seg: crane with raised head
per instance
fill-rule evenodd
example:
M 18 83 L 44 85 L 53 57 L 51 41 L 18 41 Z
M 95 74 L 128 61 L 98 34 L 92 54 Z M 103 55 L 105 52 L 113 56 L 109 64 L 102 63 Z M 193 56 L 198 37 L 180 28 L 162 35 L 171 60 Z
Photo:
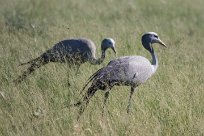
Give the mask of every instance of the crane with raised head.
M 93 95 L 95 94 L 97 90 L 103 90 L 105 91 L 104 100 L 104 107 L 108 98 L 109 94 L 109 92 L 113 86 L 117 85 L 119 86 L 123 85 L 124 86 L 129 86 L 131 87 L 130 92 L 127 109 L 128 114 L 129 113 L 131 102 L 132 96 L 138 86 L 143 83 L 153 75 L 156 71 L 158 67 L 158 61 L 157 57 L 153 48 L 153 43 L 157 43 L 164 46 L 165 47 L 167 47 L 160 39 L 157 33 L 153 32 L 148 32 L 144 34 L 143 33 L 141 40 L 143 47 L 150 52 L 152 59 L 151 63 L 147 58 L 140 56 L 126 56 L 110 61 L 107 66 L 100 69 L 92 75 L 89 79 L 87 83 L 84 87 L 82 92 L 91 81 L 92 83 L 85 94 L 83 96 L 82 100 L 74 104 L 74 106 L 80 106 L 78 118 L 84 111 Z
M 74 65 L 78 67 L 79 68 L 81 64 L 82 64 L 88 61 L 92 64 L 95 65 L 101 64 L 104 61 L 107 49 L 110 48 L 112 49 L 114 53 L 116 53 L 115 46 L 115 41 L 111 38 L 106 38 L 102 40 L 101 45 L 101 52 L 102 50 L 101 57 L 97 60 L 95 55 L 96 51 L 96 48 L 94 42 L 89 39 L 83 38 L 79 38 L 77 39 L 70 39 L 61 41 L 56 44 L 50 49 L 45 52 L 38 57 L 29 61 L 25 63 L 21 63 L 21 65 L 30 64 L 30 65 L 24 73 L 15 80 L 14 81 L 15 83 L 19 83 L 22 81 L 30 74 L 36 69 L 50 62 L 59 62 L 63 63 L 67 62 L 70 66 Z

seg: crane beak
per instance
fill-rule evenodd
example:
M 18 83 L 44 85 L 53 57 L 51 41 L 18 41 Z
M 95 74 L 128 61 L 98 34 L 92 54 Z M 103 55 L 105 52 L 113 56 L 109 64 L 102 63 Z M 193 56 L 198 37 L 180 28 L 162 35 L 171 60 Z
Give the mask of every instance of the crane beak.
M 158 43 L 163 46 L 167 48 L 166 44 L 158 38 L 156 41 L 156 43 Z
M 116 51 L 114 47 L 111 47 L 111 48 L 116 55 Z

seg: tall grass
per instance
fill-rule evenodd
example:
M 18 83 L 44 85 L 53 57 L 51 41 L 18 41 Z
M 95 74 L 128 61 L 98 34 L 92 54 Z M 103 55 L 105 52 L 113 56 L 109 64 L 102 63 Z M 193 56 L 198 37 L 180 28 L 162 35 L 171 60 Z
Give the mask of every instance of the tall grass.
M 203 90 L 204 76 L 203 62 L 204 52 L 204 17 L 203 10 L 204 0 L 192 0 L 174 0 L 170 1 L 162 0 L 154 0 L 148 1 L 140 0 L 136 1 L 132 0 L 127 1 L 109 0 L 100 1 L 88 0 L 75 1 L 57 0 L 46 0 L 42 1 L 30 0 L 1 0 L 0 3 L 0 112 L 0 135 L 50 135 L 138 135 L 204 135 L 204 94 Z M 164 49 L 154 45 L 159 58 L 159 67 L 157 73 L 145 84 L 137 88 L 137 92 L 133 95 L 133 102 L 129 116 L 125 111 L 130 90 L 130 87 L 114 87 L 111 92 L 108 102 L 108 106 L 105 112 L 105 116 L 102 116 L 103 96 L 103 91 L 98 91 L 79 121 L 75 120 L 78 112 L 77 108 L 61 108 L 65 105 L 75 102 L 80 99 L 79 93 L 89 76 L 98 69 L 105 65 L 112 59 L 116 58 L 111 51 L 108 51 L 106 60 L 101 66 L 93 66 L 88 63 L 82 65 L 77 76 L 75 74 L 75 70 L 71 69 L 65 64 L 55 63 L 49 64 L 37 70 L 19 85 L 14 85 L 12 81 L 26 69 L 26 66 L 19 67 L 20 62 L 25 62 L 36 57 L 60 40 L 73 37 L 86 37 L 91 39 L 97 44 L 97 56 L 100 56 L 100 42 L 105 37 L 111 37 L 116 40 L 117 48 L 117 57 L 128 55 L 140 55 L 150 58 L 149 54 L 141 45 L 140 39 L 142 34 L 148 31 L 154 31 L 158 33 L 163 41 L 168 45 L 168 49 Z

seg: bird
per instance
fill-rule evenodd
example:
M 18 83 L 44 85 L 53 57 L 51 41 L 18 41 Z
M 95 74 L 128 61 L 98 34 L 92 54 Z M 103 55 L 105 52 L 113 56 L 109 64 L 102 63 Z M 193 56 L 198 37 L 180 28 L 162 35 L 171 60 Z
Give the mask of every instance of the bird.
M 93 41 L 87 38 L 72 38 L 74 39 L 69 39 L 63 40 L 57 43 L 51 48 L 49 49 L 45 52 L 40 55 L 40 56 L 25 63 L 21 63 L 20 65 L 23 65 L 30 64 L 26 71 L 15 80 L 13 81 L 17 84 L 23 81 L 27 76 L 33 72 L 38 68 L 50 62 L 55 62 L 66 63 L 70 65 L 68 66 L 72 66 L 74 65 L 78 67 L 77 72 L 80 66 L 80 65 L 88 61 L 91 63 L 89 64 L 97 65 L 101 64 L 104 60 L 106 55 L 106 49 L 111 48 L 116 55 L 115 45 L 115 41 L 111 38 L 106 38 L 102 40 L 101 45 L 101 57 L 97 59 L 96 59 L 95 55 L 96 51 L 96 47 Z
M 127 108 L 127 113 L 129 113 L 130 109 L 132 96 L 138 86 L 144 83 L 155 73 L 158 67 L 158 59 L 155 52 L 154 53 L 153 43 L 157 43 L 165 47 L 167 47 L 165 43 L 161 40 L 160 39 L 157 33 L 153 32 L 147 32 L 142 35 L 141 41 L 144 48 L 151 54 L 152 60 L 151 62 L 146 58 L 142 56 L 126 56 L 120 57 L 114 60 L 112 60 L 104 67 L 95 72 L 88 80 L 84 87 L 83 87 L 82 91 L 92 82 L 90 86 L 87 90 L 86 92 L 78 102 L 72 105 L 72 106 L 79 107 L 79 111 L 78 118 L 81 116 L 88 104 L 91 98 L 93 97 L 97 90 L 102 90 L 105 92 L 104 97 L 104 101 L 103 110 L 106 105 L 107 100 L 109 96 L 109 93 L 113 86 L 130 86 L 130 93 Z

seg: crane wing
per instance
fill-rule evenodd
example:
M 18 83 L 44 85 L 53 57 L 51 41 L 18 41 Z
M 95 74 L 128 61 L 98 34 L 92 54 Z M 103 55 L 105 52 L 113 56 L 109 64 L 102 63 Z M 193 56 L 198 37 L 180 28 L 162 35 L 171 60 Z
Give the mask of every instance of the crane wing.
M 96 82 L 99 81 L 117 84 L 139 84 L 145 81 L 149 78 L 152 71 L 151 63 L 145 58 L 141 56 L 125 56 L 114 60 L 110 61 L 107 66 L 100 69 L 96 72 L 89 78 L 82 91 L 81 92 L 85 89 L 88 84 L 92 81 Z

